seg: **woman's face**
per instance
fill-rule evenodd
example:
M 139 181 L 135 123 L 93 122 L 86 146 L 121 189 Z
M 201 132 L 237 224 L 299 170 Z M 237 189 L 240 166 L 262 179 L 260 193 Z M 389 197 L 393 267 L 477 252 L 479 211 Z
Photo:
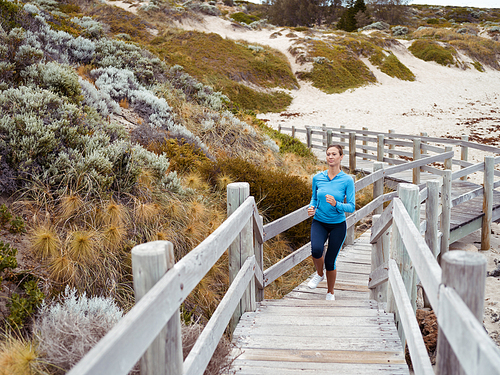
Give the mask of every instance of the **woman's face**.
M 341 160 L 343 159 L 343 155 L 341 155 L 339 150 L 335 147 L 331 147 L 327 150 L 326 155 L 326 159 L 327 163 L 329 166 L 333 166 L 340 165 Z

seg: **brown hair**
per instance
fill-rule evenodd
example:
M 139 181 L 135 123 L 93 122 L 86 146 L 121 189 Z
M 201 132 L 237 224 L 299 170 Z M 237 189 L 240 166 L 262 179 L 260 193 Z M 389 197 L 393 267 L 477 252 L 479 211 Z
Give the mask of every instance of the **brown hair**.
M 343 155 L 343 149 L 341 145 L 336 144 L 332 144 L 327 147 L 326 152 L 331 148 L 334 147 L 338 149 L 340 155 Z

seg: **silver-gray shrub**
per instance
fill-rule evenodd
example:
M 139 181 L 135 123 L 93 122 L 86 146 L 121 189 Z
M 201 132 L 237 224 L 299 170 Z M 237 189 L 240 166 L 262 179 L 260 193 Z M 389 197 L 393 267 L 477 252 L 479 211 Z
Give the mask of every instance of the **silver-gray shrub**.
M 110 95 L 102 90 L 98 90 L 93 84 L 79 77 L 79 81 L 83 98 L 82 104 L 87 105 L 95 109 L 102 116 L 106 118 L 111 114 L 121 114 L 121 109 L 117 102 L 112 99 Z
M 409 29 L 407 27 L 403 26 L 396 26 L 392 28 L 392 35 L 395 36 L 403 36 L 408 34 L 409 33 Z
M 54 189 L 66 186 L 76 190 L 85 189 L 94 195 L 104 191 L 118 191 L 124 193 L 131 192 L 143 167 L 149 169 L 156 175 L 158 186 L 166 189 L 179 190 L 176 174 L 166 173 L 169 165 L 167 158 L 161 158 L 137 145 L 132 145 L 123 127 L 108 123 L 94 110 L 89 107 L 79 107 L 50 91 L 38 88 L 22 86 L 0 92 L 0 149 L 5 153 L 5 161 L 15 173 L 15 179 L 18 187 L 29 187 L 32 181 L 40 181 Z
M 95 79 L 95 84 L 98 89 L 108 94 L 112 98 L 117 101 L 127 99 L 130 103 L 133 109 L 146 120 L 146 122 L 154 127 L 160 127 L 168 130 L 174 126 L 174 121 L 170 107 L 164 98 L 159 98 L 139 84 L 136 79 L 133 72 L 127 69 L 118 69 L 114 67 L 94 69 L 91 74 Z
M 103 28 L 100 22 L 97 21 L 87 16 L 85 16 L 80 18 L 76 17 L 71 18 L 71 22 L 75 23 L 84 29 L 84 36 L 88 38 L 95 39 L 99 38 L 99 37 L 103 36 Z
M 76 103 L 80 101 L 81 87 L 76 72 L 69 66 L 64 64 L 60 64 L 56 62 L 49 62 L 47 63 L 41 63 L 29 66 L 25 70 L 21 72 L 21 75 L 24 79 L 24 85 L 36 88 L 38 87 L 47 89 L 61 96 L 67 97 L 71 102 Z
M 73 367 L 123 316 L 123 312 L 111 298 L 97 297 L 88 298 L 85 294 L 78 296 L 75 289 L 66 288 L 60 302 L 52 304 L 43 304 L 35 321 L 33 330 L 38 342 L 38 350 L 45 361 L 54 366 L 53 370 L 59 373 L 64 373 Z

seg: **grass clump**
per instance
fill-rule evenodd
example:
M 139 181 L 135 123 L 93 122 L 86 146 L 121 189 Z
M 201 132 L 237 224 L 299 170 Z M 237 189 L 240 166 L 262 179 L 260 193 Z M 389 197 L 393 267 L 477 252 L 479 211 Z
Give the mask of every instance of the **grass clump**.
M 37 375 L 46 374 L 35 343 L 31 340 L 27 340 L 21 337 L 17 338 L 11 335 L 7 335 L 4 339 L 0 340 L 0 375 L 26 375 L 24 374 Z
M 443 47 L 438 43 L 434 41 L 430 40 L 415 40 L 409 48 L 413 55 L 425 61 L 432 61 L 436 62 L 441 65 L 446 66 L 450 65 L 454 63 L 454 54 L 456 53 L 454 49 L 450 47 Z
M 156 38 L 151 43 L 151 50 L 163 58 L 171 65 L 180 64 L 187 73 L 227 95 L 231 101 L 245 109 L 259 109 L 265 111 L 274 106 L 274 110 L 281 110 L 284 105 L 288 105 L 291 98 L 284 101 L 286 93 L 267 93 L 264 89 L 280 87 L 290 89 L 297 86 L 297 82 L 285 57 L 280 53 L 265 47 L 255 48 L 223 38 L 213 33 L 208 34 L 194 31 L 184 31 L 182 32 L 170 32 Z M 263 91 L 258 91 L 248 88 L 247 83 L 261 87 Z M 231 64 L 226 63 L 231 60 Z
M 355 55 L 346 47 L 338 45 L 329 45 L 321 41 L 312 41 L 310 45 L 309 53 L 314 61 L 312 71 L 300 73 L 300 78 L 312 81 L 314 86 L 329 94 L 335 93 L 339 93 L 371 83 L 376 82 L 376 79 L 367 66 Z
M 393 53 L 385 54 L 372 55 L 369 60 L 375 65 L 379 66 L 380 70 L 384 73 L 394 78 L 398 78 L 402 80 L 411 81 L 415 81 L 415 75 L 403 64 L 400 61 Z
M 237 12 L 230 15 L 230 18 L 237 22 L 248 24 L 252 24 L 251 23 L 259 20 L 260 19 L 258 16 L 247 14 L 243 12 Z

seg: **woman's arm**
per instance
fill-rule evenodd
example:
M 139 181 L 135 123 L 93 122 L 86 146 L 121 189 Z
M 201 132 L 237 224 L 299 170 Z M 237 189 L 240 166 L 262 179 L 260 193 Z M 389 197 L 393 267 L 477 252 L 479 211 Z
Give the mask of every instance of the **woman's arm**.
M 346 179 L 345 190 L 345 197 L 346 203 L 341 202 L 337 201 L 335 206 L 338 211 L 341 212 L 346 212 L 350 213 L 355 211 L 355 190 L 354 181 L 351 176 L 347 175 L 348 178 Z

